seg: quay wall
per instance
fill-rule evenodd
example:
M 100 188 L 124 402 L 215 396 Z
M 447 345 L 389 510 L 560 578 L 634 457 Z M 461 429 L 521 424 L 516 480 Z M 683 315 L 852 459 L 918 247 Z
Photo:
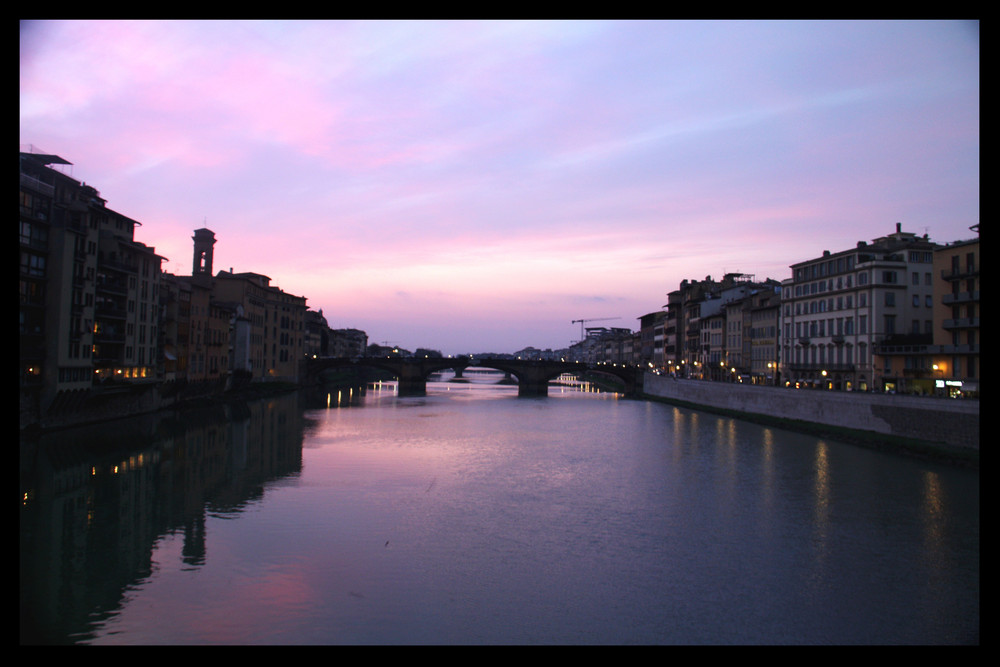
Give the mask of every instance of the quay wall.
M 888 394 L 788 388 L 682 379 L 648 373 L 644 376 L 644 392 L 647 396 L 685 405 L 825 426 L 879 436 L 925 443 L 979 454 L 979 400 Z

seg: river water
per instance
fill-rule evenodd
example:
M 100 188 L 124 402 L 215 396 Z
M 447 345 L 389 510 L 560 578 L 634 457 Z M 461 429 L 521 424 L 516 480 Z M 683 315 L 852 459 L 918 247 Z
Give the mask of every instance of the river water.
M 398 397 L 392 383 L 307 397 L 301 394 L 57 433 L 21 450 L 21 643 L 134 644 L 684 644 L 979 644 L 979 471 L 953 468 L 651 402 L 627 400 L 583 386 L 552 386 L 548 398 L 517 398 L 516 389 L 479 374 L 466 383 L 432 382 L 425 397 Z

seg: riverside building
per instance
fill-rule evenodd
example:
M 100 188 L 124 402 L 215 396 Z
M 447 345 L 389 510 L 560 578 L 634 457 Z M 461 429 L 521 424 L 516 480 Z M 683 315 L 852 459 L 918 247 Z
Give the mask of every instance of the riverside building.
M 894 341 L 903 342 L 909 335 L 927 343 L 933 332 L 934 257 L 939 245 L 922 236 L 902 231 L 898 222 L 894 233 L 867 242 L 861 241 L 853 248 L 833 253 L 826 251 L 819 257 L 792 265 L 792 277 L 782 283 L 780 365 L 783 384 L 790 386 L 866 391 L 895 389 L 894 381 L 875 360 L 876 345 Z
M 875 345 L 875 365 L 882 370 L 884 386 L 897 392 L 956 397 L 975 397 L 979 395 L 980 375 L 980 261 L 979 242 L 978 238 L 945 244 L 935 250 L 932 267 L 933 297 L 921 295 L 920 299 L 930 299 L 924 311 L 931 311 L 931 332 L 918 331 L 927 325 L 925 321 L 915 316 L 909 323 L 910 330 L 904 334 L 888 338 Z M 920 276 L 914 271 L 910 277 L 911 284 L 916 284 Z M 913 295 L 912 300 L 915 310 L 918 305 L 918 295 Z
M 281 380 L 297 382 L 306 347 L 306 297 L 289 294 L 270 284 L 270 278 L 260 273 L 224 271 L 212 274 L 213 251 L 216 240 L 213 231 L 203 228 L 193 231 L 194 252 L 191 276 L 170 276 L 169 281 L 175 286 L 178 303 L 176 353 L 188 380 L 215 380 L 231 374 L 242 375 L 253 381 Z M 189 305 L 185 316 L 185 299 Z
M 678 289 L 669 293 L 663 327 L 664 335 L 664 367 L 672 374 L 690 378 L 735 381 L 750 381 L 756 368 L 751 360 L 763 353 L 759 343 L 754 349 L 752 336 L 766 331 L 764 320 L 773 309 L 765 295 L 771 294 L 773 299 L 778 283 L 770 280 L 759 282 L 750 274 L 727 273 L 720 282 L 708 277 L 701 281 L 683 280 Z M 762 372 L 754 381 L 764 381 Z
M 159 309 L 161 258 L 154 249 L 135 240 L 134 233 L 139 222 L 108 208 L 96 189 L 72 178 L 67 172 L 71 163 L 56 155 L 20 151 L 20 268 L 19 272 L 20 400 L 22 415 L 38 415 L 60 405 L 78 403 L 89 394 L 114 392 L 125 386 L 160 381 Z

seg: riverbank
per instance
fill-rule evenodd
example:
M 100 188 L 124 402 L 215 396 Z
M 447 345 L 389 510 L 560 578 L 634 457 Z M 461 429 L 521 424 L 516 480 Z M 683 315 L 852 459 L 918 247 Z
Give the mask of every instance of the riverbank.
M 979 402 L 970 400 L 790 389 L 690 380 L 647 374 L 644 379 L 643 399 L 672 404 L 680 407 L 733 417 L 760 424 L 848 442 L 868 448 L 899 453 L 965 467 L 979 468 Z

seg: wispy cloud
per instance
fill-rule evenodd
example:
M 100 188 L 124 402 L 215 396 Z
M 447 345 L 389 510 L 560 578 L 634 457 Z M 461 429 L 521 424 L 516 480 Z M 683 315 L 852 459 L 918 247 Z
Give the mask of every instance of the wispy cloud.
M 370 329 L 372 338 L 400 337 L 384 328 L 441 336 L 419 344 L 446 349 L 482 335 L 482 349 L 562 345 L 576 337 L 568 321 L 582 317 L 622 316 L 624 323 L 659 306 L 680 280 L 735 270 L 782 278 L 791 263 L 883 234 L 897 221 L 945 241 L 963 237 L 979 216 L 979 33 L 963 22 L 481 21 L 55 21 L 21 24 L 20 139 L 74 162 L 74 175 L 99 188 L 112 207 L 143 222 L 139 237 L 169 257 L 168 270 L 184 273 L 189 265 L 191 229 L 207 225 L 217 233 L 216 267 L 263 272 L 338 323 Z

